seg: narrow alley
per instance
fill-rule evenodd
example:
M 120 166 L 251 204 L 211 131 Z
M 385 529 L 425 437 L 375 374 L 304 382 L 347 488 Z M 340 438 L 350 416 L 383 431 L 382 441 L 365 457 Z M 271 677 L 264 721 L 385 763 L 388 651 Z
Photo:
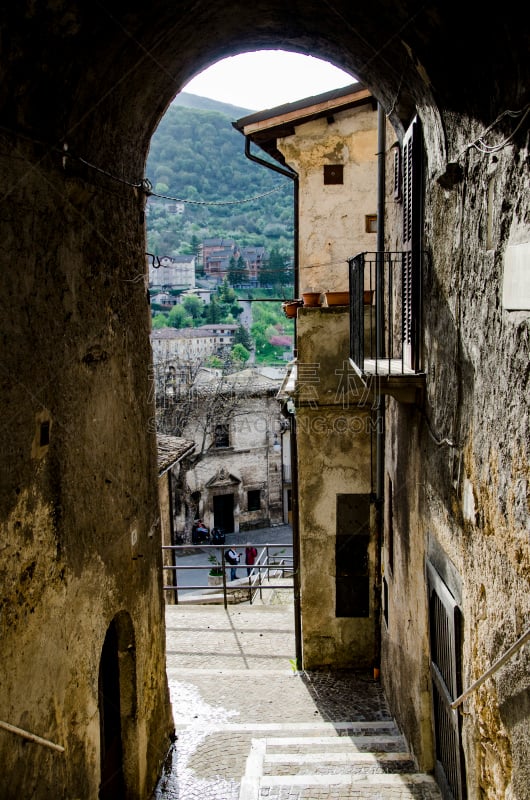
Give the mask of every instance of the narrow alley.
M 292 603 L 267 605 L 215 606 L 167 606 L 166 611 L 167 633 L 167 668 L 175 726 L 176 737 L 152 800 L 306 800 L 409 800 L 437 800 L 441 797 L 433 778 L 416 771 L 414 760 L 389 711 L 381 686 L 371 675 L 352 672 L 296 672 L 295 667 L 294 615 Z

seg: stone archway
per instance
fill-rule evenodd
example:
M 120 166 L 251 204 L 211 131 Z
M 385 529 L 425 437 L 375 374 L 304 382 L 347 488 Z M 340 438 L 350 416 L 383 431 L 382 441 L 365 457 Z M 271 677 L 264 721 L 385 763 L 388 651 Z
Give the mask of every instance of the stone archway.
M 134 617 L 138 685 L 151 687 L 141 695 L 136 722 L 151 743 L 140 769 L 139 790 L 147 795 L 163 759 L 171 726 L 168 710 L 163 644 L 156 456 L 149 382 L 149 312 L 145 294 L 144 168 L 151 135 L 172 98 L 195 73 L 225 56 L 262 47 L 282 47 L 324 58 L 358 76 L 374 93 L 398 133 L 418 109 L 425 133 L 431 250 L 442 254 L 430 277 L 433 285 L 462 279 L 463 305 L 472 306 L 474 269 L 486 288 L 498 274 L 512 219 L 527 214 L 521 164 L 505 158 L 506 190 L 502 196 L 495 272 L 474 259 L 482 243 L 477 211 L 489 175 L 481 162 L 466 173 L 466 213 L 475 215 L 465 237 L 453 247 L 452 232 L 461 226 L 460 209 L 451 190 L 462 177 L 458 169 L 436 182 L 446 163 L 506 110 L 525 106 L 527 50 L 518 8 L 503 7 L 502 20 L 461 5 L 382 1 L 363 6 L 340 0 L 287 4 L 278 0 L 200 0 L 192 5 L 161 1 L 106 4 L 81 0 L 56 3 L 10 3 L 0 10 L 1 53 L 0 136 L 2 307 L 1 414 L 3 429 L 0 492 L 4 544 L 2 570 L 8 609 L 2 644 L 2 684 L 8 688 L 2 715 L 12 722 L 26 720 L 29 729 L 69 739 L 68 779 L 59 760 L 50 761 L 43 750 L 35 750 L 31 763 L 23 763 L 15 741 L 0 739 L 0 758 L 11 778 L 12 796 L 25 796 L 36 786 L 44 798 L 47 785 L 65 787 L 63 794 L 74 797 L 83 785 L 86 796 L 96 797 L 95 733 L 76 719 L 93 719 L 92 685 L 97 682 L 98 660 L 94 631 L 125 609 Z M 497 355 L 504 351 L 506 386 L 498 388 L 496 407 L 506 406 L 504 440 L 519 436 L 521 419 L 508 393 L 519 387 L 518 356 L 509 327 L 479 355 L 487 375 L 498 375 Z M 32 443 L 45 415 L 46 443 L 32 452 Z M 496 432 L 486 415 L 479 435 Z M 123 653 L 117 633 L 108 652 Z M 464 330 L 464 345 L 477 342 Z M 52 687 L 47 676 L 58 675 Z

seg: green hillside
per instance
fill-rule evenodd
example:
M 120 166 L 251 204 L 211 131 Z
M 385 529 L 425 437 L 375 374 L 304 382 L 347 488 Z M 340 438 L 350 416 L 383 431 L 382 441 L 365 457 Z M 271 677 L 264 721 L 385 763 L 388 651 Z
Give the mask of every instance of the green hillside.
M 264 245 L 268 251 L 275 248 L 292 260 L 294 223 L 293 214 L 293 185 L 290 179 L 248 160 L 244 154 L 245 138 L 231 126 L 233 121 L 252 112 L 182 92 L 169 107 L 152 138 L 146 166 L 146 177 L 152 182 L 154 195 L 162 195 L 183 202 L 183 213 L 176 213 L 175 202 L 154 196 L 149 199 L 147 213 L 148 251 L 161 256 L 190 252 L 205 238 L 214 237 L 233 238 L 241 245 Z M 185 103 L 201 107 L 189 107 Z
M 233 120 L 235 120 L 253 113 L 258 109 L 248 109 L 241 107 L 192 94 L 190 93 L 182 92 L 173 99 L 171 106 L 182 106 L 201 110 L 218 111 Z

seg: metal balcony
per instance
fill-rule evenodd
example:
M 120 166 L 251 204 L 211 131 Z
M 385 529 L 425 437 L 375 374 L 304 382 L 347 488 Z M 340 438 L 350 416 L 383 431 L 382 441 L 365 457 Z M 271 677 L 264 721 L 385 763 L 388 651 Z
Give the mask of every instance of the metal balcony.
M 411 251 L 397 252 L 363 252 L 349 259 L 350 306 L 350 363 L 366 386 L 373 389 L 374 393 L 389 394 L 404 402 L 414 402 L 425 384 L 425 376 L 420 367 L 421 315 L 421 266 L 422 254 Z

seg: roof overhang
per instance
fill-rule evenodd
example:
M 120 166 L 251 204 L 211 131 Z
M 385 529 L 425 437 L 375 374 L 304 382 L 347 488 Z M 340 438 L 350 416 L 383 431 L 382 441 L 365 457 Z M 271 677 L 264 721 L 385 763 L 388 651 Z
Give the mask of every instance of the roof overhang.
M 296 134 L 296 126 L 321 118 L 327 118 L 331 123 L 335 114 L 369 103 L 375 108 L 377 103 L 371 92 L 360 84 L 356 83 L 343 88 L 252 114 L 242 118 L 232 123 L 233 127 L 279 162 L 285 164 L 283 156 L 277 148 L 277 140 Z

